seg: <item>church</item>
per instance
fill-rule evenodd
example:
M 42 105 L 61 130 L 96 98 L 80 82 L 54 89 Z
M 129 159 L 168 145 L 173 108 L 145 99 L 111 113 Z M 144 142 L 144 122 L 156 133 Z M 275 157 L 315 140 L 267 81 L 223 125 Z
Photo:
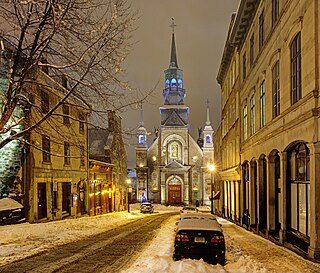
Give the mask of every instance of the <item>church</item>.
M 156 137 L 150 147 L 148 147 L 147 140 L 147 130 L 144 126 L 142 115 L 137 132 L 136 159 L 137 191 L 138 201 L 145 200 L 156 203 L 176 205 L 194 205 L 198 199 L 200 205 L 210 205 L 211 194 L 214 194 L 213 181 L 213 176 L 208 171 L 207 164 L 212 164 L 214 157 L 213 130 L 210 122 L 208 105 L 207 108 L 207 119 L 204 129 L 199 129 L 199 138 L 196 142 L 189 133 L 190 126 L 188 122 L 188 118 L 190 111 L 189 107 L 185 105 L 186 91 L 184 87 L 183 70 L 178 66 L 174 32 L 174 22 L 172 22 L 172 32 L 171 51 L 169 67 L 164 72 L 164 88 L 162 94 L 164 103 L 160 108 L 160 125 L 156 132 Z

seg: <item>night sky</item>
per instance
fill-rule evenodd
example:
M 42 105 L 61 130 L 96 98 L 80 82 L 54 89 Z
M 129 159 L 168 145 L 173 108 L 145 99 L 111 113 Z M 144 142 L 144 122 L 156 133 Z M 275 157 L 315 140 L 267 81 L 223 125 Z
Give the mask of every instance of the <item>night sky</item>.
M 168 68 L 170 55 L 172 30 L 169 26 L 173 17 L 175 21 L 175 34 L 178 64 L 184 73 L 184 87 L 186 91 L 186 97 L 185 104 L 190 107 L 189 123 L 191 135 L 197 140 L 198 134 L 197 129 L 205 124 L 206 118 L 206 100 L 210 100 L 210 120 L 215 131 L 218 127 L 220 122 L 220 88 L 216 80 L 232 13 L 237 11 L 239 0 L 132 0 L 132 7 L 138 10 L 140 18 L 137 23 L 137 29 L 133 34 L 134 47 L 126 61 L 127 78 L 131 86 L 145 92 L 152 90 L 156 86 L 154 96 L 149 99 L 149 103 L 143 105 L 143 113 L 145 128 L 152 134 L 147 138 L 150 145 L 154 137 L 154 127 L 159 127 L 160 121 L 159 107 L 163 105 L 162 91 L 164 87 L 164 70 Z M 140 120 L 140 111 L 138 106 L 136 110 L 132 109 L 122 114 L 123 126 L 125 130 L 136 130 Z M 133 137 L 130 141 L 126 138 L 128 161 L 128 168 L 135 167 L 135 153 L 134 146 L 137 139 Z

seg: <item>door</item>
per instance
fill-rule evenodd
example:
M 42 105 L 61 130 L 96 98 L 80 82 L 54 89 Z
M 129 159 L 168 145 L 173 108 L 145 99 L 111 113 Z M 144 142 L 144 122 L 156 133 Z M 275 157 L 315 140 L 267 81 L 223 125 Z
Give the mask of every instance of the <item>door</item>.
M 63 214 L 68 213 L 66 214 L 70 214 L 71 208 L 71 183 L 69 182 L 63 182 L 62 185 L 62 210 Z
M 181 184 L 176 184 L 174 185 L 169 185 L 168 190 L 168 203 L 173 204 L 181 203 Z
M 46 183 L 38 183 L 38 219 L 46 218 L 47 216 L 47 205 L 46 188 Z

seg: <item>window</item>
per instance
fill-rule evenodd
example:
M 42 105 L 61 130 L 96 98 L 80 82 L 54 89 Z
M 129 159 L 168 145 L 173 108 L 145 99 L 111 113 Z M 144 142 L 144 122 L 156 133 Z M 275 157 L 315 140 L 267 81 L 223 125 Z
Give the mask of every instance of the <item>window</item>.
M 45 91 L 41 91 L 41 109 L 43 113 L 48 113 L 49 111 L 49 94 L 46 92 Z
M 272 26 L 275 25 L 276 21 L 278 20 L 279 14 L 279 0 L 272 0 Z
M 245 106 L 243 110 L 243 135 L 245 141 L 247 138 L 247 106 Z
M 85 154 L 84 147 L 82 146 L 80 146 L 80 166 L 85 166 Z
M 310 237 L 310 174 L 309 176 L 310 168 L 310 153 L 308 147 L 303 143 L 298 143 L 289 153 L 289 168 L 291 169 L 290 174 L 290 179 L 288 191 L 290 192 L 290 201 L 289 199 L 291 212 L 290 214 L 291 218 L 290 224 L 290 228 L 303 234 Z
M 63 115 L 63 123 L 66 125 L 70 125 L 69 114 L 69 106 L 65 104 L 64 103 L 62 107 Z
M 84 126 L 85 128 L 84 120 L 84 116 L 81 112 L 79 115 L 79 131 L 80 133 L 84 133 L 85 129 Z
M 246 78 L 246 52 L 244 52 L 243 59 L 243 82 Z
M 64 142 L 64 165 L 70 165 L 70 144 L 68 142 Z
M 290 48 L 290 57 L 291 63 L 290 67 L 291 83 L 291 105 L 292 105 L 301 99 L 301 35 L 302 34 L 298 33 L 292 42 Z
M 253 33 L 250 39 L 250 67 L 252 67 L 254 62 L 254 33 Z
M 251 135 L 253 135 L 255 132 L 255 98 L 254 94 L 253 94 L 250 100 L 250 114 L 251 122 L 250 126 L 251 124 L 250 131 Z
M 260 86 L 260 128 L 264 127 L 266 123 L 266 119 L 265 114 L 266 116 L 265 101 L 265 81 L 263 81 Z
M 42 137 L 42 150 L 43 150 L 42 152 L 43 162 L 51 162 L 50 151 L 51 150 L 50 147 L 50 138 L 48 136 L 44 135 Z
M 272 113 L 273 118 L 277 117 L 280 113 L 280 88 L 279 69 L 279 62 L 278 60 L 274 66 L 273 65 L 272 72 L 272 104 L 273 108 Z
M 264 12 L 263 10 L 259 17 L 259 49 L 261 49 L 264 44 L 264 38 L 265 40 L 264 33 Z

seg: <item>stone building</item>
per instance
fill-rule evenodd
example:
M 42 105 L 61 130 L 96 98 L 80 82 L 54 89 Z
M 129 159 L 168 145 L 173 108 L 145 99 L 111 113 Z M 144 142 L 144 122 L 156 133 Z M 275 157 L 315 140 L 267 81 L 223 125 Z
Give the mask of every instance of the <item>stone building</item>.
M 227 217 L 241 224 L 248 224 L 256 232 L 281 244 L 289 243 L 314 258 L 320 258 L 320 215 L 319 189 L 320 185 L 319 96 L 319 2 L 311 0 L 275 0 L 269 1 L 241 0 L 236 14 L 232 20 L 217 78 L 222 90 L 222 114 L 221 135 L 217 138 L 222 140 L 222 160 L 227 160 L 221 172 L 221 176 L 224 182 L 224 203 Z M 227 172 L 233 168 L 238 171 L 234 176 L 226 177 Z M 233 118 L 233 106 L 236 110 Z M 236 139 L 240 139 L 239 148 Z M 235 149 L 231 143 L 235 140 Z
M 65 101 L 55 110 L 54 115 L 50 115 L 43 123 L 30 132 L 24 149 L 23 158 L 23 165 L 18 177 L 21 177 L 22 189 L 24 193 L 23 203 L 28 221 L 33 222 L 45 220 L 58 220 L 68 216 L 74 217 L 88 212 L 88 188 L 87 184 L 88 170 L 87 117 L 88 113 L 83 110 L 82 103 L 75 97 L 71 96 Z M 26 122 L 31 125 L 49 112 L 63 97 L 66 91 L 66 82 L 62 81 L 63 85 L 56 81 L 41 70 L 37 70 L 33 77 L 34 84 L 30 85 L 29 95 L 30 101 L 34 104 L 26 114 Z
M 214 132 L 211 126 L 208 113 L 205 127 L 202 133 L 203 137 L 203 147 L 200 147 L 194 139 L 189 135 L 189 128 L 188 117 L 190 109 L 184 102 L 186 95 L 183 82 L 183 71 L 178 67 L 174 31 L 172 34 L 171 51 L 169 68 L 164 71 L 165 75 L 165 86 L 162 93 L 164 101 L 164 105 L 160 109 L 160 127 L 156 131 L 156 137 L 149 148 L 147 142 L 147 131 L 144 126 L 142 117 L 137 133 L 138 141 L 136 149 L 136 164 L 138 200 L 148 199 L 150 201 L 163 204 L 195 204 L 196 200 L 203 204 L 210 205 L 209 198 L 211 194 L 211 173 L 205 172 L 207 163 L 213 162 L 213 156 L 214 150 L 212 137 Z
M 89 178 L 89 183 L 90 215 L 102 214 L 107 212 L 124 210 L 126 205 L 127 187 L 126 183 L 127 177 L 127 156 L 122 136 L 121 123 L 121 118 L 115 112 L 110 110 L 108 113 L 108 129 L 103 129 L 89 128 L 89 155 L 90 159 Z

